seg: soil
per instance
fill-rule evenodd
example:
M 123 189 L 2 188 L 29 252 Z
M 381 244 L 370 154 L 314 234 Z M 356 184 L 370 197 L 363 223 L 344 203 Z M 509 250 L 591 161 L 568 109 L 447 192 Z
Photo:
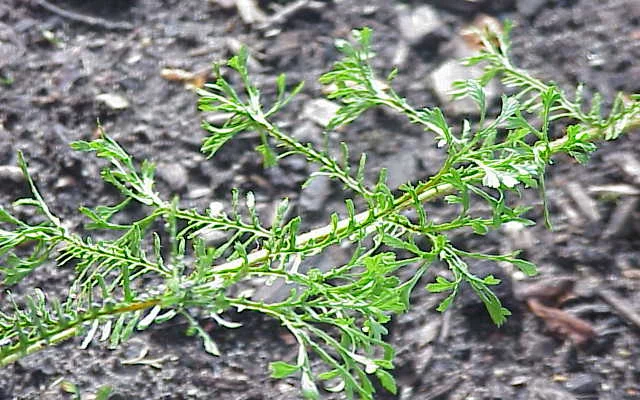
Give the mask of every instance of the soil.
M 640 93 L 640 4 L 637 0 L 365 1 L 306 2 L 296 11 L 264 25 L 239 12 L 235 1 L 174 0 L 98 1 L 60 0 L 55 10 L 43 0 L 4 0 L 0 6 L 0 160 L 0 203 L 4 206 L 27 192 L 23 181 L 13 173 L 18 149 L 23 151 L 41 191 L 53 209 L 75 229 L 82 229 L 77 206 L 112 203 L 118 195 L 99 179 L 99 163 L 90 156 L 75 153 L 67 147 L 71 141 L 96 137 L 96 120 L 136 158 L 154 160 L 159 170 L 158 188 L 163 195 L 180 194 L 184 206 L 204 208 L 213 200 L 228 203 L 232 186 L 254 191 L 266 210 L 287 195 L 310 227 L 324 224 L 330 211 L 340 208 L 340 188 L 324 183 L 301 194 L 300 187 L 310 169 L 295 160 L 265 171 L 252 151 L 258 141 L 252 137 L 234 140 L 215 158 L 207 162 L 198 150 L 205 133 L 198 127 L 203 116 L 195 108 L 196 95 L 181 83 L 161 78 L 163 67 L 199 72 L 231 56 L 240 44 L 247 44 L 253 55 L 254 79 L 268 88 L 279 72 L 286 72 L 292 81 L 305 80 L 307 84 L 298 99 L 279 117 L 283 127 L 314 141 L 322 129 L 304 118 L 304 109 L 322 94 L 317 78 L 338 58 L 333 38 L 346 37 L 353 27 L 370 26 L 375 30 L 376 65 L 400 67 L 395 89 L 417 105 L 440 105 L 428 77 L 441 64 L 456 57 L 461 29 L 480 14 L 512 19 L 515 62 L 571 92 L 578 82 L 587 82 L 587 96 L 599 90 L 609 104 L 615 92 Z M 462 232 L 453 239 L 462 247 L 496 252 L 525 247 L 524 256 L 540 266 L 541 282 L 574 280 L 573 297 L 562 304 L 561 309 L 586 321 L 598 334 L 584 345 L 552 331 L 521 299 L 534 283 L 498 266 L 479 264 L 471 267 L 503 277 L 500 296 L 514 314 L 503 328 L 494 328 L 473 296 L 463 296 L 453 310 L 441 314 L 434 310 L 440 298 L 416 289 L 411 311 L 392 320 L 389 338 L 398 351 L 395 374 L 399 384 L 398 396 L 379 391 L 378 399 L 640 399 L 640 327 L 629 321 L 619 309 L 640 310 L 640 218 L 635 191 L 640 190 L 640 136 L 632 133 L 613 143 L 604 143 L 585 167 L 563 157 L 549 170 L 548 185 L 554 232 L 547 231 L 542 223 L 525 231 L 512 227 L 479 238 Z M 98 343 L 80 351 L 76 339 L 20 360 L 0 371 L 0 399 L 53 399 L 71 397 L 61 390 L 60 379 L 75 383 L 85 395 L 106 384 L 114 389 L 109 399 L 300 399 L 296 379 L 269 379 L 268 361 L 293 359 L 296 349 L 287 333 L 277 323 L 251 313 L 232 315 L 244 327 L 212 332 L 222 351 L 220 358 L 206 354 L 196 339 L 184 336 L 185 324 L 179 320 L 148 330 L 111 352 Z M 371 165 L 389 167 L 392 181 L 427 178 L 442 157 L 427 134 L 384 112 L 372 112 L 343 134 L 356 156 L 366 150 Z M 399 17 L 426 5 L 438 14 L 438 28 L 418 40 L 401 32 Z M 13 290 L 18 294 L 30 287 L 41 286 L 50 294 L 63 291 L 69 280 L 69 271 L 48 266 Z M 269 17 L 288 2 L 264 1 L 237 3 L 254 4 Z M 597 195 L 596 189 L 612 184 L 629 192 L 614 197 Z M 145 351 L 155 366 L 122 364 Z M 104 101 L 104 93 L 115 96 L 115 102 Z M 444 207 L 433 207 L 436 217 Z M 540 216 L 539 203 L 533 213 Z

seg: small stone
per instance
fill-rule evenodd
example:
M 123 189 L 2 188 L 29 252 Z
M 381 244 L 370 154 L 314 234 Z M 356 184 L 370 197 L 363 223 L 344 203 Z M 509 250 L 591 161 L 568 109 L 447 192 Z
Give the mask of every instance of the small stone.
M 425 39 L 439 30 L 443 27 L 443 22 L 435 9 L 427 5 L 423 5 L 413 9 L 403 6 L 398 7 L 398 25 L 402 36 L 411 44 L 416 44 L 421 42 Z
M 188 191 L 185 197 L 188 199 L 192 199 L 209 198 L 211 197 L 213 192 L 211 188 L 207 187 L 196 187 Z
M 213 229 L 206 229 L 198 231 L 198 237 L 204 241 L 207 246 L 219 246 L 228 241 L 231 235 L 227 232 Z
M 104 93 L 98 95 L 95 97 L 96 101 L 100 102 L 104 104 L 108 107 L 114 110 L 122 110 L 128 108 L 129 104 L 127 99 L 121 95 L 113 93 Z
M 303 116 L 308 119 L 325 128 L 335 116 L 340 107 L 339 105 L 331 101 L 320 98 L 309 101 L 304 105 Z
M 49 357 L 45 357 L 43 361 L 38 364 L 38 369 L 45 375 L 50 376 L 55 375 L 58 371 L 58 369 L 53 359 Z
M 175 192 L 181 192 L 185 188 L 188 181 L 188 171 L 180 164 L 176 163 L 169 165 L 167 164 L 159 166 L 157 172 L 158 177 L 168 184 L 171 190 Z
M 71 176 L 63 176 L 59 178 L 58 178 L 54 186 L 55 189 L 62 189 L 73 186 L 77 183 L 75 179 Z
M 409 60 L 410 52 L 410 48 L 408 44 L 404 41 L 399 41 L 396 46 L 395 52 L 393 57 L 392 64 L 396 66 L 401 67 L 406 66 Z
M 362 7 L 361 11 L 361 15 L 365 16 L 369 16 L 373 15 L 379 10 L 379 6 L 374 4 L 370 4 Z
M 514 376 L 509 382 L 510 385 L 513 386 L 522 386 L 526 384 L 530 379 L 530 377 L 522 375 L 518 375 L 520 376 Z
M 555 383 L 542 379 L 535 379 L 530 382 L 527 388 L 528 399 L 537 399 L 544 400 L 548 399 L 559 400 L 576 400 L 576 398 L 570 393 L 562 389 Z
M 306 172 L 307 168 L 309 164 L 302 156 L 291 156 L 293 157 L 288 157 L 282 160 L 282 165 L 288 169 L 292 171 L 301 172 Z
M 300 196 L 300 205 L 303 210 L 313 213 L 318 213 L 322 211 L 325 203 L 331 193 L 330 186 L 330 181 L 325 177 L 320 176 L 312 179 L 302 192 Z
M 599 388 L 600 384 L 596 378 L 591 374 L 584 373 L 580 373 L 573 376 L 565 382 L 565 387 L 573 393 L 580 395 L 586 395 L 598 393 Z
M 268 168 L 265 172 L 269 180 L 269 184 L 275 187 L 282 188 L 292 188 L 297 186 L 295 181 L 289 173 L 279 166 L 275 166 Z
M 126 360 L 130 360 L 134 359 L 143 358 L 147 355 L 149 349 L 145 342 L 139 339 L 133 339 L 135 340 L 130 340 L 125 343 L 127 344 L 123 346 L 121 350 L 122 352 L 122 357 Z
M 321 128 L 317 126 L 314 122 L 308 120 L 304 120 L 299 123 L 292 131 L 291 135 L 297 140 L 303 143 L 307 143 L 320 144 L 323 137 Z
M 493 371 L 493 375 L 498 378 L 504 377 L 509 372 L 505 369 L 501 368 L 494 368 Z
M 418 164 L 415 156 L 410 152 L 400 151 L 388 158 L 384 164 L 387 169 L 387 183 L 390 188 L 395 189 L 401 185 L 413 181 L 418 174 Z
M 0 180 L 8 180 L 17 183 L 24 181 L 24 177 L 22 171 L 19 167 L 10 165 L 0 165 Z

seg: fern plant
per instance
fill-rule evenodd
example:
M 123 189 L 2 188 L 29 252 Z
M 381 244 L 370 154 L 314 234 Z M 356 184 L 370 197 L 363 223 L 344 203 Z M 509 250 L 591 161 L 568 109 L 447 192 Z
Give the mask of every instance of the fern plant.
M 326 226 L 301 233 L 301 217 L 287 218 L 288 200 L 282 200 L 270 225 L 263 224 L 257 213 L 254 194 L 234 191 L 231 210 L 182 208 L 178 199 L 163 199 L 154 188 L 154 165 L 147 160 L 139 164 L 115 141 L 105 134 L 93 141 L 72 143 L 73 149 L 92 153 L 108 162 L 101 177 L 123 194 L 121 203 L 81 209 L 92 235 L 84 237 L 72 231 L 50 209 L 31 178 L 22 154 L 17 158 L 33 196 L 13 202 L 13 209 L 32 207 L 40 217 L 35 220 L 18 218 L 11 207 L 0 208 L 0 272 L 5 286 L 14 286 L 47 262 L 73 270 L 74 279 L 64 298 L 55 297 L 36 287 L 24 298 L 4 297 L 0 321 L 0 367 L 77 335 L 83 337 L 81 348 L 100 338 L 114 348 L 137 332 L 180 316 L 189 323 L 189 333 L 201 338 L 207 353 L 220 354 L 215 342 L 200 323 L 205 318 L 232 329 L 240 324 L 224 319 L 229 309 L 259 312 L 278 320 L 297 340 L 298 352 L 294 362 L 275 361 L 270 364 L 273 378 L 300 375 L 302 395 L 313 400 L 320 397 L 321 390 L 343 392 L 346 398 L 373 399 L 375 379 L 389 392 L 397 391 L 392 373 L 394 349 L 384 340 L 391 317 L 408 309 L 410 295 L 431 264 L 439 260 L 448 266 L 450 278 L 439 276 L 425 288 L 433 293 L 447 293 L 437 310 L 447 310 L 466 281 L 484 303 L 492 320 L 500 326 L 510 314 L 490 288 L 500 282 L 493 276 L 477 277 L 467 263 L 472 259 L 511 263 L 528 275 L 536 274 L 535 265 L 513 254 L 487 254 L 457 247 L 447 237 L 452 230 L 468 229 L 481 236 L 511 221 L 532 224 L 523 214 L 530 208 L 515 204 L 513 195 L 532 187 L 544 198 L 545 170 L 555 154 L 566 153 L 583 163 L 596 148 L 595 141 L 614 139 L 640 125 L 640 95 L 618 96 L 607 116 L 602 116 L 597 98 L 587 112 L 579 93 L 573 100 L 554 84 L 545 83 L 511 64 L 509 57 L 509 24 L 502 33 L 487 30 L 480 33 L 483 48 L 478 55 L 465 60 L 465 64 L 484 64 L 484 74 L 478 79 L 455 83 L 454 96 L 471 98 L 478 106 L 480 118 L 476 122 L 464 121 L 460 129 L 453 129 L 439 108 L 414 108 L 392 88 L 395 69 L 382 78 L 372 67 L 371 32 L 367 27 L 353 32 L 353 41 L 336 41 L 343 58 L 319 79 L 332 89 L 328 97 L 341 105 L 326 132 L 348 125 L 368 109 L 385 106 L 433 134 L 447 157 L 437 173 L 425 180 L 390 188 L 383 169 L 373 185 L 365 181 L 366 155 L 355 165 L 349 164 L 348 145 L 342 143 L 343 157 L 334 157 L 325 149 L 301 143 L 279 127 L 274 118 L 303 85 L 288 89 L 284 74 L 276 80 L 277 97 L 267 106 L 249 76 L 245 48 L 227 64 L 240 77 L 241 89 L 234 88 L 218 69 L 218 80 L 199 91 L 199 109 L 232 115 L 221 127 L 202 122 L 208 134 L 201 149 L 210 158 L 232 138 L 250 130 L 259 133 L 258 149 L 267 168 L 292 155 L 302 156 L 318 170 L 309 177 L 325 176 L 342 184 L 346 192 L 345 215 L 331 214 Z M 241 282 L 257 278 L 280 279 L 295 285 L 282 301 L 267 303 L 233 291 Z M 300 271 L 301 263 L 333 246 L 351 244 L 352 256 L 346 264 Z M 510 91 L 502 97 L 500 114 L 490 118 L 483 86 L 498 76 Z M 440 197 L 459 210 L 453 219 L 435 223 L 423 205 Z M 129 203 L 144 205 L 145 217 L 125 223 L 113 222 Z M 224 242 L 208 246 L 202 234 L 211 231 L 224 232 Z M 552 127 L 557 120 L 566 125 L 564 136 L 552 140 Z M 414 272 L 403 281 L 401 271 L 409 269 Z

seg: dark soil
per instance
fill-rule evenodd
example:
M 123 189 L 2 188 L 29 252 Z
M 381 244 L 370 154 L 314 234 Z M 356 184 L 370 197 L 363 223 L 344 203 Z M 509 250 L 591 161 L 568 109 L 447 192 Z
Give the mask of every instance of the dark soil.
M 322 129 L 302 118 L 304 108 L 322 93 L 316 78 L 338 58 L 333 39 L 347 36 L 353 27 L 368 26 L 374 28 L 378 65 L 386 69 L 396 62 L 400 70 L 396 89 L 416 105 L 437 106 L 437 97 L 426 77 L 444 62 L 456 57 L 460 29 L 481 13 L 514 20 L 514 55 L 517 63 L 571 91 L 579 81 L 587 83 L 587 95 L 599 90 L 609 102 L 617 91 L 640 92 L 640 4 L 637 0 L 385 1 L 328 1 L 319 7 L 312 2 L 261 30 L 259 22 L 245 23 L 232 1 L 183 0 L 92 1 L 62 0 L 54 3 L 60 8 L 93 19 L 78 21 L 44 6 L 44 0 L 5 0 L 0 6 L 0 166 L 15 166 L 17 149 L 23 151 L 38 184 L 52 208 L 74 228 L 82 228 L 76 207 L 114 202 L 117 193 L 99 180 L 99 164 L 90 156 L 73 153 L 68 142 L 96 137 L 96 121 L 138 159 L 150 159 L 158 165 L 160 192 L 180 194 L 184 205 L 203 208 L 213 201 L 229 202 L 231 187 L 254 191 L 266 210 L 284 195 L 289 197 L 310 226 L 324 224 L 329 213 L 340 206 L 340 188 L 324 184 L 308 195 L 298 189 L 310 170 L 293 160 L 265 172 L 254 152 L 255 138 L 236 139 L 209 162 L 197 151 L 204 136 L 195 104 L 196 96 L 181 83 L 164 80 L 159 73 L 165 66 L 197 72 L 231 56 L 241 42 L 254 54 L 254 78 L 270 87 L 277 73 L 286 72 L 292 81 L 306 80 L 305 91 L 280 117 L 283 127 L 314 141 Z M 632 166 L 640 160 L 640 138 L 633 133 L 616 142 L 603 144 L 586 167 L 560 157 L 547 178 L 555 231 L 546 231 L 542 223 L 524 232 L 502 230 L 480 238 L 460 233 L 454 240 L 463 247 L 498 252 L 524 247 L 526 257 L 539 264 L 542 280 L 563 277 L 577 281 L 571 298 L 561 308 L 591 324 L 599 335 L 581 346 L 561 335 L 554 335 L 519 299 L 530 283 L 497 266 L 474 265 L 506 279 L 500 295 L 514 314 L 503 328 L 492 327 L 477 301 L 464 295 L 455 309 L 442 315 L 435 311 L 439 298 L 417 289 L 412 311 L 393 320 L 389 339 L 397 348 L 398 397 L 380 392 L 379 399 L 640 399 L 640 327 L 629 322 L 614 304 L 640 310 L 640 218 L 634 195 L 598 196 L 593 190 L 604 185 L 624 185 L 640 189 L 640 172 Z M 274 322 L 245 312 L 232 317 L 245 325 L 241 329 L 212 331 L 223 352 L 217 359 L 204 352 L 197 340 L 183 335 L 186 326 L 178 320 L 135 337 L 113 352 L 97 344 L 79 351 L 77 339 L 20 360 L 0 371 L 0 399 L 57 399 L 66 397 L 59 384 L 61 379 L 75 383 L 86 395 L 105 384 L 115 388 L 110 399 L 300 399 L 296 379 L 277 381 L 269 378 L 268 361 L 294 358 L 296 349 L 288 334 Z M 355 156 L 366 150 L 372 165 L 389 167 L 393 182 L 425 178 L 436 169 L 441 157 L 427 133 L 405 124 L 401 119 L 382 112 L 366 114 L 345 136 Z M 426 4 L 439 14 L 440 27 L 410 44 L 400 32 L 398 14 Z M 35 285 L 51 293 L 64 290 L 70 271 L 46 267 L 15 289 L 18 294 Z M 8 169 L 0 177 L 0 202 L 4 206 L 27 192 L 23 181 Z M 119 110 L 96 98 L 105 92 L 126 99 L 128 104 Z M 147 359 L 159 359 L 157 366 L 122 364 L 147 349 Z M 255 2 L 269 16 L 287 2 L 266 1 Z M 603 290 L 617 294 L 620 299 L 607 303 Z

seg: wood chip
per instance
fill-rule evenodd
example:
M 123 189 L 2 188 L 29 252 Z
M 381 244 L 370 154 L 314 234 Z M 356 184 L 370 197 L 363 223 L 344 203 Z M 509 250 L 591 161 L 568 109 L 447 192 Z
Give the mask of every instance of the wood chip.
M 576 204 L 583 215 L 593 222 L 600 221 L 601 217 L 598 207 L 597 202 L 591 198 L 587 192 L 581 185 L 576 182 L 567 182 L 565 187 L 566 191 Z
M 635 196 L 640 195 L 640 188 L 632 185 L 624 184 L 610 184 L 606 185 L 593 185 L 588 188 L 588 192 L 594 194 L 598 195 L 611 196 Z
M 606 239 L 621 235 L 629 226 L 630 215 L 637 209 L 639 199 L 636 197 L 629 197 L 624 199 L 617 205 L 610 218 L 605 229 L 602 234 L 602 238 Z
M 620 153 L 616 153 L 608 158 L 614 163 L 619 166 L 622 171 L 629 177 L 630 177 L 635 184 L 640 184 L 640 162 L 635 156 L 635 155 L 629 152 L 624 152 Z
M 598 295 L 607 303 L 613 308 L 623 317 L 629 322 L 633 324 L 636 328 L 640 329 L 640 314 L 634 310 L 637 308 L 628 303 L 625 299 L 619 296 L 612 291 L 605 289 L 598 290 Z
M 267 18 L 265 13 L 259 8 L 257 2 L 254 0 L 236 0 L 236 6 L 239 14 L 242 19 L 245 23 L 250 25 L 252 24 L 261 23 L 265 22 Z
M 579 227 L 584 225 L 585 221 L 584 217 L 574 208 L 571 202 L 563 200 L 562 197 L 557 201 L 553 201 L 556 206 L 561 209 L 561 213 L 566 219 L 571 226 Z
M 622 271 L 622 276 L 628 279 L 635 279 L 640 280 L 640 269 L 626 269 Z

